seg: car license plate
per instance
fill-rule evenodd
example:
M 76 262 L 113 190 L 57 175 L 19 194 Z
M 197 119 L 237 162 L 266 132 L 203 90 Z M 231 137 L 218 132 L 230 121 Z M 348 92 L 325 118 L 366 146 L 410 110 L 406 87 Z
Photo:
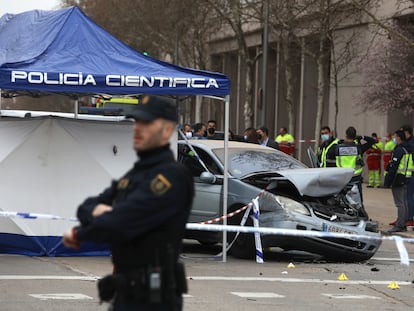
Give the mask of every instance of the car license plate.
M 341 233 L 352 234 L 356 234 L 356 232 L 349 230 L 346 229 L 342 227 L 335 226 L 330 224 L 325 224 L 324 222 L 323 227 L 323 231 L 326 232 Z

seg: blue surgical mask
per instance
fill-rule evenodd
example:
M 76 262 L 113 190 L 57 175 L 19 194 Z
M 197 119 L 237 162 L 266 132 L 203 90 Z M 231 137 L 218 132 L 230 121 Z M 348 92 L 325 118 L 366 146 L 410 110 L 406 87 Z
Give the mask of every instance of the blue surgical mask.
M 329 140 L 329 134 L 322 134 L 321 137 L 322 141 L 326 141 Z
M 393 143 L 396 144 L 397 144 L 397 142 L 396 138 L 393 138 Z

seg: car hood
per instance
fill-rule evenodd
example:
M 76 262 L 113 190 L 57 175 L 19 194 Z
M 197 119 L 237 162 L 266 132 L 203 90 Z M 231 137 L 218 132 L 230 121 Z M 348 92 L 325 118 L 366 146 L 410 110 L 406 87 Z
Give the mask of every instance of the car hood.
M 331 195 L 339 193 L 348 183 L 353 176 L 354 170 L 350 168 L 307 168 L 305 169 L 299 169 L 278 171 L 277 173 L 293 183 L 301 195 L 304 195 L 314 197 L 318 197 Z M 280 177 L 275 179 L 280 179 Z

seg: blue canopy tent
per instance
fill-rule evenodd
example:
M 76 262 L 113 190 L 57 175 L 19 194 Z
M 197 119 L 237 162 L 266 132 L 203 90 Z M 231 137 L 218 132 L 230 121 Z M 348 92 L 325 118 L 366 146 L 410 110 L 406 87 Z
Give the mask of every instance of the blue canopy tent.
M 0 89 L 3 96 L 12 96 L 16 94 L 33 95 L 52 93 L 66 94 L 75 97 L 90 94 L 104 94 L 117 95 L 140 94 L 179 95 L 201 95 L 223 100 L 225 104 L 225 133 L 228 133 L 230 80 L 223 74 L 180 67 L 146 56 L 134 50 L 107 32 L 91 20 L 78 7 L 71 7 L 54 11 L 42 11 L 36 10 L 14 15 L 5 13 L 0 19 Z M 227 178 L 224 180 L 224 211 L 227 212 Z M 227 134 L 223 145 L 227 151 Z M 224 166 L 227 172 L 227 156 Z
M 180 67 L 148 57 L 132 49 L 111 35 L 92 21 L 76 7 L 72 7 L 55 11 L 31 11 L 15 15 L 6 14 L 0 18 L 0 85 L 1 89 L 62 93 L 150 94 L 187 95 L 203 95 L 222 96 L 229 95 L 230 83 L 227 77 L 221 74 Z

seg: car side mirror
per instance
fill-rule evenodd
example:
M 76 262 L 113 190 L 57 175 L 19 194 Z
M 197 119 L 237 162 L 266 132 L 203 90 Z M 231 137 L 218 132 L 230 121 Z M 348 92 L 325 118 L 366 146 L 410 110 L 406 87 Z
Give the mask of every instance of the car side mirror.
M 205 183 L 214 184 L 216 181 L 216 176 L 209 172 L 205 171 L 206 172 L 202 172 L 200 176 L 200 180 Z

